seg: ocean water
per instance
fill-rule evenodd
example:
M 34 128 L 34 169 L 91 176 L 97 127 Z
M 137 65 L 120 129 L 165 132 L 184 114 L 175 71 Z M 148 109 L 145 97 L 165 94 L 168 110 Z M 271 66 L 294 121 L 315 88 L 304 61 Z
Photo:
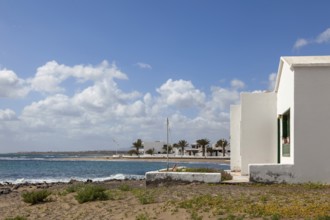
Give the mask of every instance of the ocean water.
M 10 154 L 2 155 L 0 153 L 0 183 L 10 182 L 15 184 L 27 182 L 31 183 L 54 182 L 68 182 L 72 179 L 83 181 L 90 179 L 94 181 L 101 181 L 117 179 L 119 180 L 128 179 L 143 179 L 145 172 L 159 169 L 166 168 L 167 164 L 166 162 L 154 162 L 132 161 L 90 161 L 60 160 L 64 157 L 67 158 L 67 155 L 31 155 L 33 154 L 23 155 Z M 202 167 L 222 169 L 229 169 L 229 165 L 217 163 L 206 163 L 192 162 L 176 163 L 170 162 L 169 164 L 171 168 L 176 164 L 177 166 L 196 167 Z

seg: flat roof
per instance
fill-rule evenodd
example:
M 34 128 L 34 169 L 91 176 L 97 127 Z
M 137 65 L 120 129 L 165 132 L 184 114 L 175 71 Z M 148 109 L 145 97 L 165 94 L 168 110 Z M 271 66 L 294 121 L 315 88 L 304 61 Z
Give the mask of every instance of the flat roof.
M 276 83 L 275 85 L 274 92 L 277 92 L 279 84 L 281 77 L 283 65 L 284 62 L 288 64 L 289 65 L 291 70 L 292 70 L 296 67 L 315 67 L 330 66 L 330 56 L 284 56 L 280 58 L 280 62 L 277 75 Z
M 294 56 L 290 57 L 281 57 L 281 60 L 285 62 L 291 66 L 292 69 L 292 67 L 307 66 L 330 66 L 330 56 Z

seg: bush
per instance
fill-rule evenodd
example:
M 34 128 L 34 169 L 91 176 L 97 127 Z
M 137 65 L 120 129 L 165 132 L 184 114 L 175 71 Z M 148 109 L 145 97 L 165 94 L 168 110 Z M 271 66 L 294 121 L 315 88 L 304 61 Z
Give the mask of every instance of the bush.
M 231 174 L 223 170 L 219 171 L 221 172 L 221 181 L 230 180 L 234 179 L 233 178 Z
M 82 183 L 77 183 L 79 184 L 74 184 L 67 187 L 66 190 L 69 194 L 70 193 L 76 192 L 84 186 L 84 184 Z
M 135 219 L 138 220 L 149 220 L 150 218 L 148 214 L 146 213 L 142 213 L 138 215 L 137 215 Z
M 140 203 L 144 205 L 145 204 L 150 204 L 155 202 L 155 193 L 153 191 L 143 190 L 134 190 L 133 193 L 140 202 Z
M 130 186 L 126 184 L 123 184 L 118 187 L 120 189 L 118 190 L 125 191 L 130 191 L 131 189 L 131 187 Z
M 102 200 L 107 200 L 108 198 L 107 194 L 105 192 L 105 188 L 101 187 L 102 186 L 91 185 L 87 185 L 79 189 L 77 195 L 75 196 L 76 200 L 80 203 L 83 203 L 91 201 Z
M 42 191 L 38 191 L 26 192 L 22 194 L 23 201 L 26 203 L 29 203 L 33 205 L 35 204 L 44 202 L 47 197 L 52 193 L 46 190 L 40 190 Z

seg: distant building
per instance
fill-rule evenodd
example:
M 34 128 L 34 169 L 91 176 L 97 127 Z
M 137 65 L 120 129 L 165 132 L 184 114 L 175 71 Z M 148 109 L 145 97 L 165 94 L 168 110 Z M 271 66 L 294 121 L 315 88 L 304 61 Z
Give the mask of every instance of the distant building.
M 153 150 L 153 154 L 162 154 L 164 150 L 164 146 L 166 146 L 166 143 L 161 141 L 146 141 L 144 142 L 143 143 L 144 149 L 144 153 L 145 155 L 148 154 L 148 150 Z
M 231 170 L 240 171 L 244 175 L 249 175 L 251 181 L 262 182 L 280 182 L 297 183 L 310 181 L 315 182 L 330 183 L 330 149 L 329 145 L 330 131 L 330 56 L 311 56 L 307 57 L 281 57 L 274 91 L 261 93 L 242 93 L 240 105 L 232 106 L 230 111 L 231 125 Z

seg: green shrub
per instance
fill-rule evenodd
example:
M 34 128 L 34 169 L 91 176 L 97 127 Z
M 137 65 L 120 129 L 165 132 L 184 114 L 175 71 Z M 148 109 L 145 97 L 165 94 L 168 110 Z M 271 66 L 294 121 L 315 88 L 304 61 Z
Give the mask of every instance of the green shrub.
M 91 201 L 102 200 L 107 200 L 108 198 L 107 194 L 105 192 L 105 188 L 95 185 L 85 185 L 85 186 L 79 189 L 77 195 L 75 196 L 76 200 L 80 203 L 83 203 Z
M 44 202 L 47 197 L 52 193 L 46 190 L 41 190 L 39 191 L 26 192 L 22 194 L 23 201 L 26 203 L 29 203 L 33 205 L 35 204 Z
M 216 173 L 220 172 L 220 170 L 209 168 L 182 168 L 184 169 L 179 169 L 176 171 L 181 172 L 192 172 L 207 173 Z
M 138 220 L 149 220 L 150 219 L 149 215 L 145 213 L 140 213 L 142 214 L 137 215 L 135 219 Z
M 140 202 L 142 204 L 150 204 L 155 202 L 155 195 L 153 191 L 143 190 L 137 190 L 133 191 L 133 193 Z
M 79 184 L 74 184 L 67 187 L 66 190 L 69 194 L 70 193 L 76 192 L 84 186 L 84 184 L 82 183 L 77 183 Z
M 323 189 L 327 187 L 328 186 L 319 182 L 309 182 L 307 183 L 301 184 L 307 189 L 313 190 L 318 189 Z
M 122 191 L 130 191 L 131 189 L 131 187 L 130 186 L 126 184 L 123 184 L 119 186 L 118 189 Z
M 220 171 L 221 175 L 221 181 L 230 180 L 234 179 L 233 178 L 231 174 L 223 170 Z

